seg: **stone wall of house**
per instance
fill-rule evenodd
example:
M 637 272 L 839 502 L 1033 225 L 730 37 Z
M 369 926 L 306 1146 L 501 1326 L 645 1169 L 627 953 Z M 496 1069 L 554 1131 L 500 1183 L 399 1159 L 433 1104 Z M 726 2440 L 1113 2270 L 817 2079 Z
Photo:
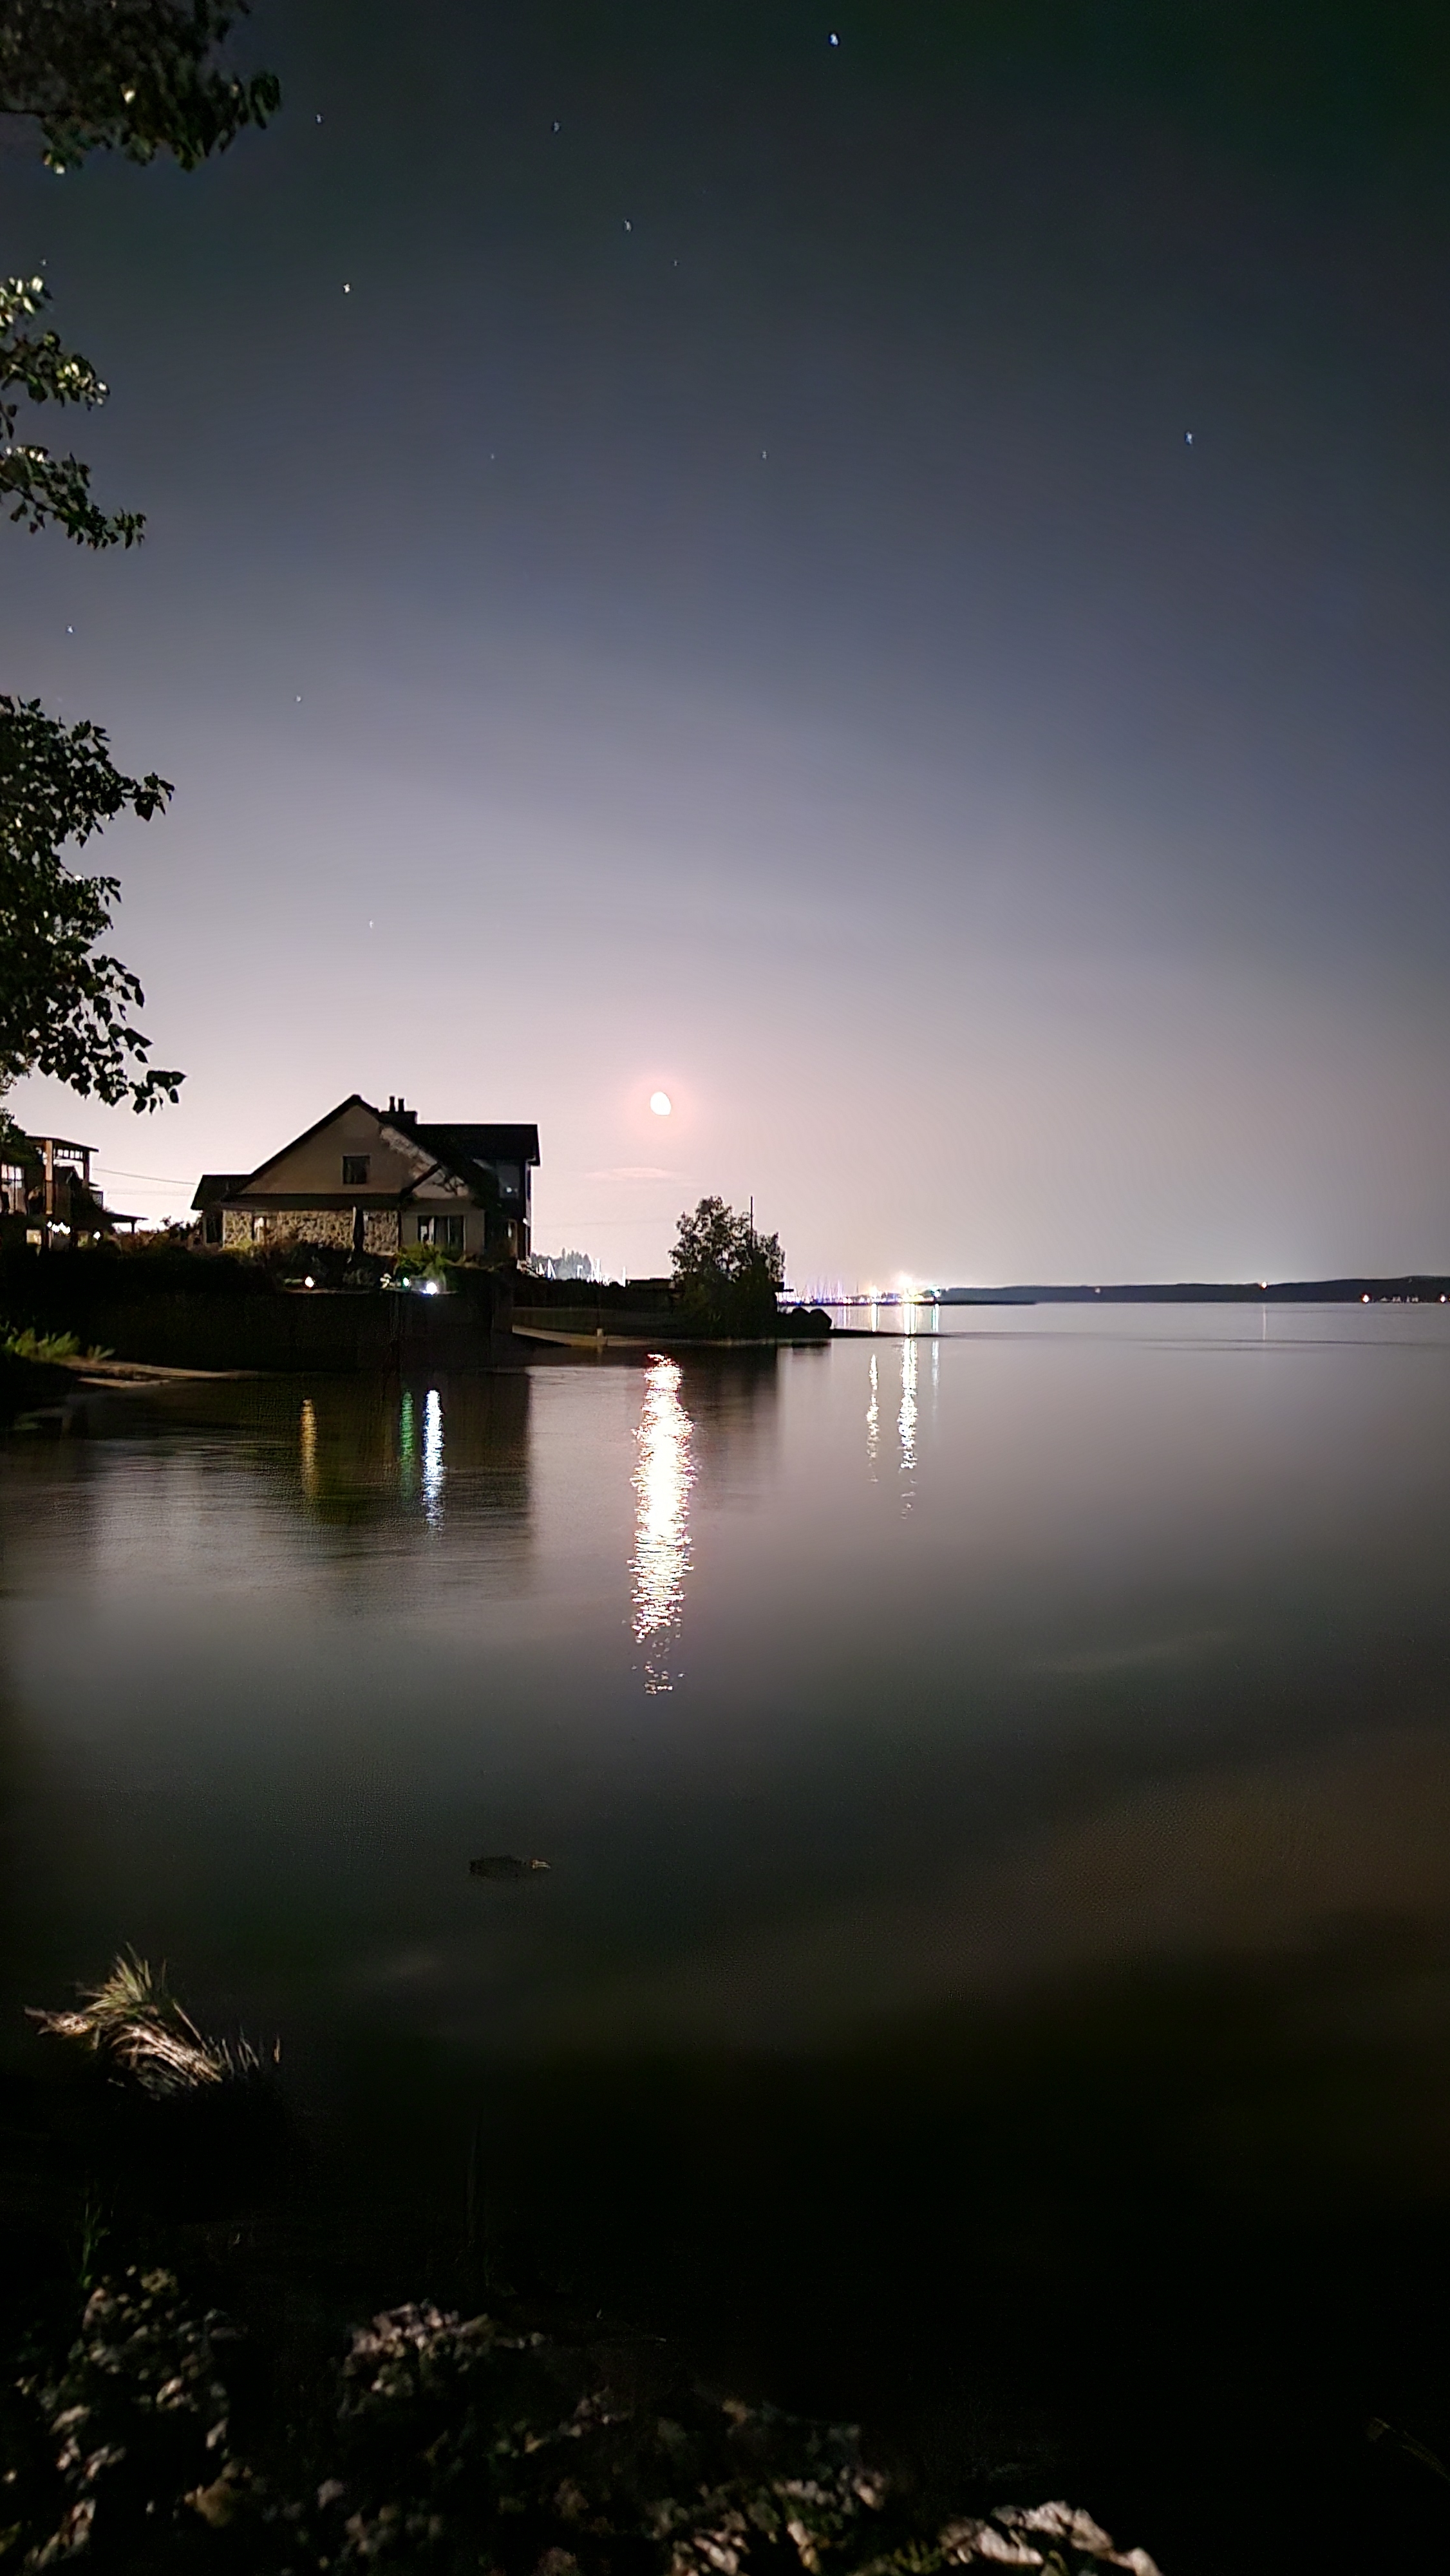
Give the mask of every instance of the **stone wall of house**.
M 353 1215 L 350 1209 L 338 1210 L 280 1210 L 265 1216 L 265 1244 L 275 1246 L 299 1241 L 350 1250 L 353 1243 Z M 400 1242 L 399 1216 L 393 1209 L 366 1211 L 364 1219 L 364 1250 L 385 1256 L 398 1250 Z M 258 1239 L 253 1236 L 251 1211 L 224 1209 L 222 1247 L 229 1250 L 251 1250 Z

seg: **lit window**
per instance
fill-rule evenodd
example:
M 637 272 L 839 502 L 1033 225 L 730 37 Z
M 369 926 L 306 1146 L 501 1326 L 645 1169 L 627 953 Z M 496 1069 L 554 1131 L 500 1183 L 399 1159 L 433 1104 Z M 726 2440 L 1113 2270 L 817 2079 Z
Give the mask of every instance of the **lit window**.
M 366 1186 L 369 1178 L 370 1159 L 369 1155 L 343 1155 L 342 1160 L 342 1180 L 344 1187 Z
M 420 1215 L 418 1219 L 418 1242 L 460 1252 L 464 1247 L 464 1218 L 460 1215 Z

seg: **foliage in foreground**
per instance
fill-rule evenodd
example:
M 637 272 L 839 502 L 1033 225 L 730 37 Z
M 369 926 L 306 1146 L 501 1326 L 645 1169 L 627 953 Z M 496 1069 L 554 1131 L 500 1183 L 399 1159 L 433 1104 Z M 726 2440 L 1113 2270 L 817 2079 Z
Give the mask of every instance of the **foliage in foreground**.
M 128 780 L 111 765 L 106 735 L 92 724 L 62 725 L 31 700 L 0 697 L 0 1095 L 19 1075 L 38 1071 L 111 1105 L 129 1097 L 137 1111 L 176 1099 L 180 1073 L 147 1068 L 148 1040 L 130 1024 L 129 1009 L 145 1005 L 140 983 L 116 958 L 92 952 L 111 925 L 117 880 L 73 875 L 60 855 L 128 806 L 144 819 L 162 808 L 171 790 L 161 779 Z M 263 126 L 281 103 L 275 74 L 238 78 L 218 55 L 247 0 L 4 0 L 0 10 L 0 115 L 38 121 L 47 165 L 62 173 L 99 148 L 145 163 L 164 151 L 192 170 L 250 125 Z M 32 534 L 52 524 L 92 550 L 137 542 L 145 525 L 139 512 L 104 513 L 93 499 L 86 463 L 17 436 L 20 396 L 39 406 L 97 408 L 108 392 L 96 369 L 39 322 L 49 296 L 42 278 L 0 282 L 0 507 Z
M 45 714 L 38 703 L 0 694 L 0 1091 L 32 1070 L 52 1076 L 85 1097 L 93 1092 L 110 1106 L 129 1097 L 138 1111 L 176 1100 L 181 1073 L 148 1065 L 150 1042 L 129 1018 L 132 1007 L 145 1007 L 139 980 L 115 958 L 96 949 L 111 923 L 119 888 L 115 877 L 76 875 L 60 855 L 66 844 L 84 845 L 106 822 L 128 809 L 144 820 L 166 807 L 171 785 L 154 774 L 135 780 L 114 767 L 105 731 L 86 720 L 69 726 Z
M 109 389 L 86 358 L 64 349 L 55 331 L 30 329 L 50 298 L 43 278 L 0 280 L 0 499 L 14 503 L 8 515 L 33 534 L 50 524 L 61 525 L 72 539 L 95 550 L 138 542 L 145 522 L 138 513 L 104 514 L 90 496 L 90 469 L 73 454 L 59 458 L 40 445 L 16 439 L 20 393 L 36 404 L 77 405 L 96 410 L 106 401 Z
M 10 1358 L 42 1364 L 60 1363 L 79 1355 L 80 1347 L 77 1337 L 69 1333 L 45 1335 L 30 1328 L 6 1331 L 0 1326 L 0 1347 Z
M 264 126 L 280 105 L 280 85 L 269 71 L 241 79 L 216 57 L 235 23 L 246 11 L 246 0 L 7 0 L 0 18 L 0 113 L 34 117 L 41 124 L 47 165 L 58 172 L 75 167 L 92 149 L 111 148 L 138 163 L 169 152 L 184 169 L 194 169 L 248 126 Z
M 784 1257 L 777 1236 L 758 1233 L 750 1216 L 739 1216 L 718 1197 L 701 1198 L 693 1212 L 680 1214 L 672 1257 L 673 1277 L 688 1316 L 723 1336 L 748 1337 L 773 1331 L 777 1320 L 777 1297 L 784 1280 Z
M 248 2395 L 246 2340 L 220 2312 L 197 2310 L 168 2270 L 131 2271 L 93 2291 L 63 2364 L 34 2369 L 19 2383 L 29 2449 L 8 2483 L 19 2517 L 0 2541 L 28 2570 L 55 2567 L 82 2555 L 94 2567 L 244 2567 L 253 2576 L 373 2565 L 435 2571 L 532 2571 L 532 2576 L 860 2576 L 930 2576 L 949 2567 L 1038 2569 L 1065 2576 L 1113 2568 L 1157 2576 L 1144 2551 L 1119 2552 L 1091 2517 L 1060 2502 L 963 2519 L 923 2532 L 860 2454 L 855 2428 L 814 2424 L 678 2386 L 662 2401 L 632 2404 L 590 2377 L 588 2351 L 420 2305 L 388 2311 L 352 2333 L 349 2350 L 277 2439 Z

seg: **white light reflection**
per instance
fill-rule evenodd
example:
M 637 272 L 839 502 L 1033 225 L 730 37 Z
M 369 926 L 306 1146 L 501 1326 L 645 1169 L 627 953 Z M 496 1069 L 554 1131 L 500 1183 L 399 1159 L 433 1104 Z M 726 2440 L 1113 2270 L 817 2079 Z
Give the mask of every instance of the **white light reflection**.
M 869 1398 L 866 1416 L 868 1465 L 873 1469 L 872 1482 L 876 1481 L 874 1471 L 879 1449 L 879 1364 L 877 1355 L 873 1352 L 869 1363 Z
M 425 1516 L 432 1527 L 440 1527 L 443 1515 L 443 1489 L 445 1473 L 443 1420 L 441 1400 L 435 1388 L 426 1397 L 424 1411 L 422 1453 L 422 1497 Z
M 682 1372 L 675 1360 L 654 1356 L 646 1368 L 644 1404 L 637 1434 L 637 1462 L 632 1481 L 636 1496 L 635 1544 L 630 1564 L 634 1639 L 645 1648 L 645 1689 L 651 1696 L 673 1689 L 668 1647 L 679 1632 L 685 1578 L 690 1568 L 688 1502 L 694 1471 L 691 1449 L 693 1423 L 680 1399 Z
M 902 1343 L 902 1384 L 897 1426 L 900 1455 L 899 1471 L 903 1509 L 910 1510 L 914 1496 L 918 1402 L 917 1392 L 918 1354 L 915 1339 L 908 1337 Z

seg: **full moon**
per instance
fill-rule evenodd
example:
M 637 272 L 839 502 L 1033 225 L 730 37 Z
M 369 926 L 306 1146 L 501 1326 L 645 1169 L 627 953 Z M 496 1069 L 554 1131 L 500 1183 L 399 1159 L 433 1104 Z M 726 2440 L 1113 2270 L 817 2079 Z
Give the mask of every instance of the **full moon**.
M 663 1091 L 656 1091 L 651 1096 L 649 1105 L 654 1114 L 661 1117 L 668 1117 L 672 1111 L 672 1103 L 668 1094 Z

